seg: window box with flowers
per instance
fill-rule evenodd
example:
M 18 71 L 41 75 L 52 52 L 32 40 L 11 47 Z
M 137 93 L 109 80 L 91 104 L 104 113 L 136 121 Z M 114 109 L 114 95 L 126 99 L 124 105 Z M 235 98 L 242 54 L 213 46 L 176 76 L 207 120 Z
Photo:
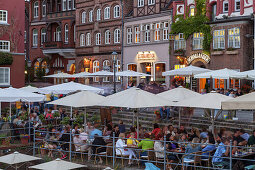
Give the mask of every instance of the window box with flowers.
M 185 54 L 185 50 L 183 49 L 179 49 L 174 51 L 174 55 L 184 56 Z
M 175 76 L 177 77 L 174 77 L 172 81 L 172 85 L 177 86 L 175 85 L 179 86 L 183 86 L 184 84 L 184 78 L 179 76 Z

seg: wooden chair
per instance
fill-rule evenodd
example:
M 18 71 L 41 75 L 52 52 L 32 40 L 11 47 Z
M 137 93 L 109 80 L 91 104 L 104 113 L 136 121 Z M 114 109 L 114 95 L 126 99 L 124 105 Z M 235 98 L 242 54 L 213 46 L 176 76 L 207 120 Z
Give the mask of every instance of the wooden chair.
M 116 156 L 120 156 L 121 158 L 120 158 L 122 162 L 122 167 L 124 167 L 124 158 L 129 157 L 129 155 L 123 155 L 122 151 L 121 151 L 121 149 L 116 148 L 116 150 L 118 150 L 121 153 L 119 154 L 118 155 L 116 154 Z M 117 158 L 115 158 L 115 161 Z M 116 153 L 116 152 L 115 152 Z
M 194 166 L 200 165 L 200 167 L 202 163 L 201 162 L 202 153 L 204 152 L 200 151 L 198 152 L 196 152 L 183 155 L 182 160 L 182 169 L 184 169 L 184 165 L 185 163 L 188 164 L 194 164 Z M 190 154 L 194 155 L 194 159 L 189 161 L 184 161 L 185 156 L 190 155 L 192 155 Z M 197 167 L 193 168 L 196 169 L 196 168 Z
M 94 164 L 96 164 L 96 160 L 97 156 L 100 157 L 105 157 L 106 159 L 106 165 L 108 165 L 108 157 L 110 153 L 111 155 L 112 151 L 112 147 L 109 146 L 112 146 L 112 143 L 109 143 L 105 146 L 104 146 L 96 148 L 96 153 L 94 153 L 98 155 L 95 155 Z M 98 153 L 98 149 L 100 149 L 101 148 L 106 148 L 106 150 L 107 151 L 103 152 Z
M 211 165 L 212 156 L 214 155 L 215 151 L 214 149 L 213 151 L 203 152 L 205 153 L 209 153 L 209 157 L 206 159 L 201 159 L 201 161 L 206 163 L 207 167 L 210 167 Z
M 141 156 L 141 153 L 143 152 L 142 149 L 139 153 L 139 160 L 144 159 L 150 161 L 150 160 L 153 161 L 155 160 L 155 155 L 154 148 L 151 148 L 146 150 L 147 152 L 147 156 Z M 139 166 L 139 161 L 138 164 Z

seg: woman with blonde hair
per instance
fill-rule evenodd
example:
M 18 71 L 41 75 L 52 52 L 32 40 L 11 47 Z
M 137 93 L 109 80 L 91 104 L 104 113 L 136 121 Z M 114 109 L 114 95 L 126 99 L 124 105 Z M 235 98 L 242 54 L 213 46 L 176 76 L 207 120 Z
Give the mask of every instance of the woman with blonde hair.
M 184 157 L 184 162 L 186 163 L 187 161 L 187 163 L 191 161 L 194 161 L 194 157 L 195 157 L 194 153 L 201 151 L 202 149 L 199 143 L 200 142 L 199 138 L 196 137 L 192 140 L 191 144 L 188 144 L 185 151 L 185 155 L 188 155 Z

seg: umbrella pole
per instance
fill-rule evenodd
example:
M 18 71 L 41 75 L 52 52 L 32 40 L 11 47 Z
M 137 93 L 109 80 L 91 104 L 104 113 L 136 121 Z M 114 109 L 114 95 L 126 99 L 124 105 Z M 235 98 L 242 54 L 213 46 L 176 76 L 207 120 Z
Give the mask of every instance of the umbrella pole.
M 132 123 L 134 127 L 135 121 L 134 123 L 135 111 L 133 111 Z
M 11 111 L 11 101 L 9 105 L 10 107 L 9 111 L 10 119 L 10 123 L 11 121 L 11 114 L 12 116 Z
M 30 109 L 31 111 L 30 106 L 31 108 L 30 103 L 29 101 L 29 109 L 28 113 L 29 123 L 29 143 L 31 139 L 31 135 L 30 137 L 31 133 L 30 129 L 31 130 L 30 116 L 31 113 L 29 112 L 31 112 Z
M 137 110 L 137 139 L 139 139 L 139 112 Z
M 0 104 L 0 118 L 2 117 L 1 114 L 2 116 L 1 111 L 1 101 Z
M 192 90 L 192 76 L 190 76 L 190 87 L 191 85 L 190 89 Z
M 179 129 L 181 125 L 181 108 L 179 106 Z
M 71 105 L 71 108 L 70 113 L 71 111 L 70 116 L 72 119 L 72 107 Z
M 87 118 L 86 114 L 87 116 L 86 110 L 86 106 L 85 108 L 84 121 L 84 127 L 85 133 L 87 129 L 86 130 Z

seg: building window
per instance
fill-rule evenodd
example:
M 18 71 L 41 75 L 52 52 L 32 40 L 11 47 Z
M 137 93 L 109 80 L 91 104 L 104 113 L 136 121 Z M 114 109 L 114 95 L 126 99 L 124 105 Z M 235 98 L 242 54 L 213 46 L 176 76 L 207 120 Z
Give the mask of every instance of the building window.
M 97 21 L 100 21 L 101 19 L 101 9 L 97 9 L 97 18 L 96 16 Z
M 127 44 L 131 44 L 132 42 L 132 28 L 127 28 Z
M 145 42 L 150 42 L 150 25 L 146 25 L 145 28 Z
M 42 46 L 45 41 L 46 43 L 46 30 L 47 29 L 43 28 L 41 30 L 41 44 Z
M 138 25 L 136 28 L 135 26 L 135 43 L 140 43 L 140 29 Z
M 65 43 L 68 43 L 68 35 L 69 29 L 68 28 L 68 24 L 66 24 L 65 27 Z
M 188 16 L 195 16 L 195 7 L 194 6 L 190 6 L 190 15 Z
M 114 43 L 120 43 L 120 29 L 115 29 L 114 32 Z
M 89 12 L 89 22 L 93 22 L 93 10 L 92 10 L 90 11 Z
M 104 10 L 104 19 L 110 19 L 110 7 L 106 7 Z
M 72 8 L 72 0 L 68 0 L 68 10 L 71 10 Z
M 99 60 L 98 62 L 97 60 L 93 62 L 93 73 L 100 71 L 99 70 Z M 99 77 L 93 77 L 93 81 L 95 82 L 99 82 Z
M 26 43 L 27 39 L 27 33 L 28 32 L 24 31 L 24 43 Z
M 144 5 L 144 0 L 138 0 L 138 7 L 143 7 Z
M 66 11 L 67 7 L 67 0 L 62 0 L 63 4 L 62 2 L 62 10 L 65 11 Z
M 169 23 L 168 22 L 164 22 L 163 35 L 163 40 L 169 40 Z
M 10 41 L 8 41 L 0 40 L 0 51 L 9 52 L 10 52 Z
M 154 5 L 155 4 L 155 0 L 148 0 L 148 5 Z
M 240 0 L 235 0 L 235 11 L 240 11 Z
M 76 42 L 76 26 L 74 25 L 73 29 L 74 33 L 73 31 L 74 35 L 73 33 L 74 42 Z
M 38 16 L 39 4 L 37 0 L 34 4 L 34 18 L 38 18 Z
M 33 31 L 33 47 L 37 47 L 38 43 L 38 31 L 39 30 L 35 29 Z
M 114 18 L 116 18 L 120 17 L 120 6 L 118 5 L 117 4 L 114 8 Z
M 119 60 L 118 59 L 115 66 L 116 72 L 120 72 L 121 70 L 121 61 Z M 117 81 L 115 82 L 120 82 L 121 78 L 119 75 L 118 78 L 117 76 L 115 80 Z
M 228 12 L 228 8 L 230 7 L 228 7 L 228 3 L 229 2 L 225 1 L 223 3 L 223 12 L 226 13 Z
M 44 0 L 42 3 L 42 17 L 45 17 L 46 15 L 46 0 Z
M 7 23 L 8 19 L 7 15 L 7 11 L 5 10 L 0 10 L 0 23 Z
M 83 10 L 81 18 L 81 22 L 84 23 L 86 22 L 86 12 L 84 11 Z
M 110 66 L 110 61 L 108 60 L 104 60 L 103 63 L 103 70 L 109 70 Z M 103 82 L 109 82 L 109 77 L 104 76 L 106 77 L 103 78 Z
M 203 42 L 204 36 L 203 38 L 203 33 L 194 33 L 193 36 L 193 50 L 199 50 L 203 48 Z
M 8 67 L 0 67 L 0 85 L 10 85 L 10 68 Z
M 58 27 L 56 29 L 56 41 L 61 41 L 61 29 L 62 28 Z
M 159 23 L 158 23 L 155 25 L 154 38 L 155 41 L 160 41 L 160 30 L 161 26 L 160 28 L 161 24 Z
M 240 48 L 240 28 L 231 28 L 233 29 L 229 29 L 228 32 L 228 47 L 231 48 Z
M 177 50 L 181 49 L 185 50 L 186 48 L 186 42 L 183 36 L 183 33 L 179 33 L 179 34 L 175 36 L 174 46 L 174 50 Z
M 110 38 L 111 40 L 110 35 L 110 31 L 108 29 L 105 33 L 105 44 L 110 44 Z
M 225 49 L 225 30 L 215 30 L 213 33 L 213 49 Z
M 73 0 L 73 9 L 75 9 L 75 0 Z
M 80 46 L 85 46 L 85 35 L 84 34 L 80 34 Z
M 86 35 L 86 45 L 89 46 L 91 45 L 91 35 L 92 34 L 88 33 Z
M 96 36 L 96 45 L 101 45 L 101 33 L 97 33 Z

